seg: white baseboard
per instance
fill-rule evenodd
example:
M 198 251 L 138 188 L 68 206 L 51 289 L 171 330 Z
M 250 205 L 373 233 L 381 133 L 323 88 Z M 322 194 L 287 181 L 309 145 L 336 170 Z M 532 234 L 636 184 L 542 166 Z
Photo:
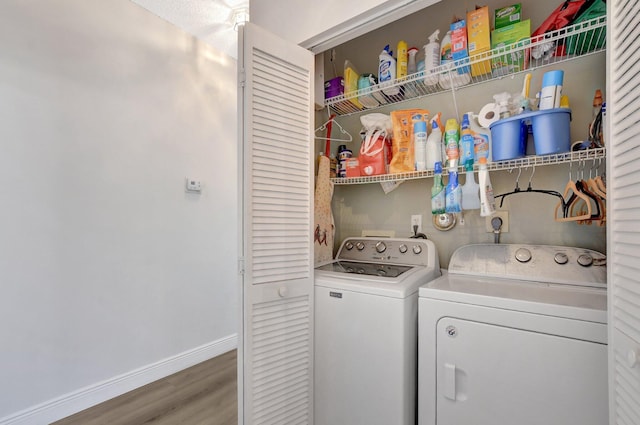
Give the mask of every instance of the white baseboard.
M 0 419 L 0 425 L 37 425 L 48 424 L 66 417 L 167 376 L 227 352 L 237 347 L 237 334 L 229 336 L 132 371 L 75 391 Z

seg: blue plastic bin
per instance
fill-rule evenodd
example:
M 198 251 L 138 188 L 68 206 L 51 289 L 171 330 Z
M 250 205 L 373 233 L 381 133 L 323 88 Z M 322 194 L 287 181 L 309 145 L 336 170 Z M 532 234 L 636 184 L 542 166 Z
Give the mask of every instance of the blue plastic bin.
M 545 155 L 569 152 L 571 143 L 570 132 L 571 108 L 555 108 L 526 113 L 496 121 L 490 127 L 492 138 L 492 157 L 494 161 L 510 160 L 525 156 L 527 135 L 526 123 L 530 121 L 532 126 L 535 150 L 536 155 Z

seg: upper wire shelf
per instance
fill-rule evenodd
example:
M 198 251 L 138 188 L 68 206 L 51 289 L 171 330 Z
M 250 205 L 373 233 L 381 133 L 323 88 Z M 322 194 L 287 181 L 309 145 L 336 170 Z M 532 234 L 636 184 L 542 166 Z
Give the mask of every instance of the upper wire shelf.
M 602 159 L 606 158 L 606 148 L 590 149 L 549 155 L 533 156 L 528 156 L 521 158 L 496 162 L 487 163 L 487 169 L 495 171 L 508 170 L 538 166 L 542 166 L 586 161 Z M 402 173 L 355 177 L 347 178 L 332 178 L 331 181 L 337 185 L 346 185 L 401 181 L 429 178 L 434 176 L 433 170 L 417 171 Z M 457 171 L 460 173 L 465 173 L 464 167 L 458 167 Z M 445 168 L 442 175 L 449 174 Z M 477 164 L 473 170 L 477 171 Z
M 602 16 L 502 47 L 495 48 L 489 51 L 437 67 L 429 73 L 419 72 L 393 82 L 380 84 L 334 97 L 325 100 L 325 107 L 329 107 L 338 115 L 348 115 L 443 92 L 448 90 L 471 86 L 566 61 L 600 52 L 606 50 L 606 16 Z M 523 67 L 513 65 L 514 61 L 523 64 Z M 388 95 L 389 91 L 398 93 L 393 95 Z

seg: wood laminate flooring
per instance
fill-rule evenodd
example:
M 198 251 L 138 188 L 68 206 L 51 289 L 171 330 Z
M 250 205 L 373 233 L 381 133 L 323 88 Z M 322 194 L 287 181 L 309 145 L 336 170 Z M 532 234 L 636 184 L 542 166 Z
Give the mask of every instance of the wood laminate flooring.
M 236 349 L 214 358 L 85 410 L 54 423 L 51 425 L 139 425 L 143 424 L 162 425 L 237 425 L 237 364 Z

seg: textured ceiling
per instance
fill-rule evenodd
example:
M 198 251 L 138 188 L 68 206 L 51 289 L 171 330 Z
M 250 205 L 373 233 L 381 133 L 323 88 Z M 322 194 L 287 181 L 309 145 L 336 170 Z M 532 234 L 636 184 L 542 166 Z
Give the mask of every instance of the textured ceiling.
M 135 3 L 176 26 L 206 42 L 218 50 L 232 57 L 237 59 L 237 33 L 233 27 L 233 10 L 240 8 L 249 8 L 249 0 L 131 0 Z

